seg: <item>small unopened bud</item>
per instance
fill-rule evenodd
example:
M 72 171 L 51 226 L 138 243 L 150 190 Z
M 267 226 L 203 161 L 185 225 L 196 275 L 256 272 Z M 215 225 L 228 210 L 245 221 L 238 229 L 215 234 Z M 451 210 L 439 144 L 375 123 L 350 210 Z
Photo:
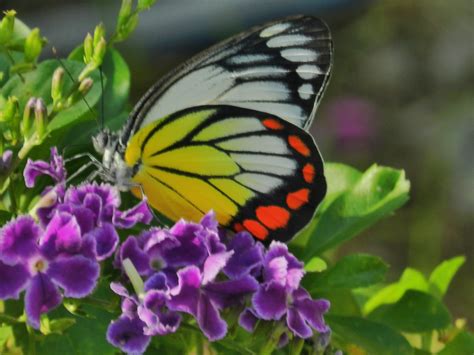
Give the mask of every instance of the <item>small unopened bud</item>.
M 11 39 L 13 34 L 14 26 L 16 11 L 14 10 L 9 10 L 4 12 L 4 16 L 5 15 L 0 23 L 0 44 L 5 44 Z
M 13 156 L 13 152 L 10 150 L 6 150 L 0 157 L 0 177 L 6 173 L 10 168 L 12 161 Z
M 36 99 L 35 108 L 35 118 L 36 130 L 37 134 L 40 139 L 46 134 L 47 122 L 47 110 L 46 106 L 44 102 L 41 98 Z
M 138 0 L 137 7 L 137 9 L 141 11 L 147 9 L 148 9 L 157 1 L 155 0 Z
M 38 28 L 34 28 L 28 35 L 25 41 L 24 50 L 25 62 L 35 62 L 42 50 L 43 46 L 43 41 L 40 34 L 40 30 Z
M 33 115 L 36 105 L 36 98 L 33 97 L 28 100 L 24 110 L 23 115 L 21 126 L 21 131 L 22 135 L 26 138 L 30 138 L 34 119 L 34 115 Z
M 94 33 L 93 44 L 94 48 L 97 46 L 102 38 L 105 38 L 105 28 L 103 24 L 104 23 L 101 23 L 95 27 Z
M 124 25 L 128 20 L 132 12 L 132 5 L 133 1 L 131 0 L 122 0 L 121 8 L 120 8 L 117 21 L 117 25 L 118 29 Z
M 93 50 L 94 48 L 93 43 L 93 39 L 90 33 L 88 33 L 85 38 L 84 41 L 83 47 L 84 49 L 84 55 L 83 59 L 85 64 L 87 64 L 92 60 Z
M 58 101 L 62 98 L 62 92 L 64 84 L 64 76 L 65 72 L 63 68 L 62 67 L 58 67 L 54 72 L 51 85 L 51 96 L 54 104 Z
M 107 47 L 106 41 L 105 41 L 104 37 L 101 37 L 97 44 L 94 48 L 93 60 L 96 67 L 98 67 L 102 64 L 105 54 Z
M 89 76 L 81 81 L 78 89 L 80 93 L 84 96 L 89 92 L 93 84 L 93 81 Z

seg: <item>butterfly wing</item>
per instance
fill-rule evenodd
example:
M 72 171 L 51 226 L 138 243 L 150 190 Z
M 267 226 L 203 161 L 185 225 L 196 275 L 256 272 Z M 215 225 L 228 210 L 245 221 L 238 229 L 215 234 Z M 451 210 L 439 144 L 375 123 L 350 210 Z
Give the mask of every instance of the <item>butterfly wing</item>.
M 256 27 L 216 45 L 187 61 L 154 85 L 136 105 L 124 133 L 123 141 L 127 141 L 130 135 L 157 119 L 188 107 L 204 105 L 229 105 L 261 111 L 280 117 L 300 127 L 308 128 L 312 120 L 329 78 L 332 58 L 332 43 L 330 33 L 326 24 L 317 18 L 306 16 L 297 16 L 288 18 Z
M 214 209 L 219 223 L 236 231 L 247 230 L 258 239 L 268 241 L 275 239 L 284 241 L 292 237 L 310 221 L 326 190 L 322 161 L 317 148 L 309 133 L 273 115 L 233 106 L 203 106 L 183 110 L 151 123 L 139 130 L 130 140 L 125 153 L 125 161 L 131 167 L 135 167 L 134 182 L 141 185 L 151 205 L 171 220 L 182 218 L 198 221 L 208 210 Z M 140 197 L 140 191 L 133 192 Z

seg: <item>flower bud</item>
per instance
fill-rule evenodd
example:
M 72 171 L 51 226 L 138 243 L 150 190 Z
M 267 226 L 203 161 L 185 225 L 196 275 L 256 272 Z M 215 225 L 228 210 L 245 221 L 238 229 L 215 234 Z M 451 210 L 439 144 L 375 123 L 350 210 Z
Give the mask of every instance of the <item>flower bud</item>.
M 137 9 L 141 11 L 147 9 L 148 9 L 157 1 L 155 0 L 138 0 L 137 7 Z
M 93 60 L 96 67 L 98 67 L 102 64 L 105 54 L 107 47 L 106 41 L 102 36 L 94 48 Z
M 36 103 L 36 98 L 33 97 L 28 100 L 24 110 L 23 115 L 21 126 L 21 131 L 22 135 L 26 138 L 30 138 L 34 119 L 33 118 L 33 113 L 35 109 Z
M 64 84 L 64 75 L 65 71 L 62 67 L 58 67 L 54 72 L 51 85 L 51 96 L 55 104 L 58 101 L 62 98 L 62 92 Z
M 80 82 L 79 86 L 78 91 L 84 96 L 89 92 L 93 84 L 93 80 L 89 77 L 87 77 Z
M 94 45 L 93 47 L 93 41 L 92 37 L 90 33 L 88 33 L 85 38 L 84 41 L 83 47 L 84 49 L 84 58 L 83 56 L 84 63 L 88 64 L 92 59 Z
M 42 50 L 43 45 L 43 41 L 41 37 L 39 29 L 35 27 L 28 35 L 25 41 L 24 48 L 24 56 L 26 62 L 35 62 Z
M 99 43 L 102 38 L 105 38 L 105 28 L 103 24 L 104 23 L 101 23 L 95 27 L 94 33 L 93 44 L 94 48 L 98 46 Z
M 10 150 L 6 150 L 0 157 L 0 176 L 4 175 L 10 168 L 12 161 L 13 156 L 13 152 Z
M 122 0 L 121 8 L 120 8 L 118 16 L 117 25 L 117 30 L 120 30 L 120 26 L 121 28 L 128 20 L 132 12 L 132 0 Z
M 40 139 L 46 134 L 47 122 L 47 110 L 46 106 L 44 102 L 41 98 L 36 99 L 35 108 L 35 118 L 36 130 L 37 134 Z
M 16 11 L 14 10 L 9 10 L 4 12 L 4 16 L 5 15 L 0 23 L 0 44 L 6 44 L 11 38 L 13 33 Z

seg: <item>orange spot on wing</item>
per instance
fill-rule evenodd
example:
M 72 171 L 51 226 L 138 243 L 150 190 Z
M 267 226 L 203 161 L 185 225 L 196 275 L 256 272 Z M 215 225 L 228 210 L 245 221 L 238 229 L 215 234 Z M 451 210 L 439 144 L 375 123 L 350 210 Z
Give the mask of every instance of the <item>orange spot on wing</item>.
M 308 183 L 312 183 L 314 179 L 315 174 L 315 170 L 313 165 L 309 163 L 308 163 L 303 167 L 302 171 L 304 180 Z
M 245 230 L 245 229 L 242 224 L 237 222 L 237 223 L 234 224 L 234 229 L 236 232 L 240 232 L 244 230 Z
M 243 222 L 243 226 L 255 237 L 261 240 L 265 240 L 267 237 L 269 233 L 267 229 L 262 224 L 255 220 L 248 219 Z
M 270 119 L 266 119 L 262 122 L 264 126 L 270 129 L 275 130 L 280 130 L 284 128 L 284 127 L 281 123 L 274 119 L 268 118 Z
M 295 135 L 291 135 L 288 137 L 288 141 L 291 147 L 304 156 L 308 156 L 310 155 L 310 151 L 308 147 L 306 145 L 301 139 L 301 138 Z
M 310 190 L 306 188 L 302 189 L 301 189 L 294 192 L 288 193 L 286 200 L 288 207 L 294 210 L 298 209 L 303 205 L 307 203 L 308 203 L 309 199 Z
M 290 217 L 290 213 L 284 208 L 277 206 L 261 206 L 256 209 L 256 214 L 259 220 L 267 227 L 273 230 L 280 228 L 284 228 L 288 223 Z

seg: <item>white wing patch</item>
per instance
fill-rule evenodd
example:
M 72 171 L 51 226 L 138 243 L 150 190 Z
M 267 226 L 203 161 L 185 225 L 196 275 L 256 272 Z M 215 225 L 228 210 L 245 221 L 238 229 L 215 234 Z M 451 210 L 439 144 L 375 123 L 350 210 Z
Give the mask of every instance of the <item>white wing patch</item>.
M 272 58 L 271 57 L 270 55 L 260 54 L 252 54 L 248 55 L 240 55 L 231 57 L 226 61 L 230 64 L 248 64 L 259 63 L 267 61 Z
M 299 45 L 303 45 L 308 43 L 313 40 L 312 39 L 311 37 L 303 35 L 283 35 L 279 36 L 273 37 L 267 41 L 267 46 L 271 48 L 280 47 L 286 47 Z
M 249 152 L 260 153 L 283 154 L 288 154 L 290 153 L 285 142 L 281 138 L 274 136 L 258 136 L 252 135 L 252 136 L 237 138 L 230 139 L 223 142 L 217 144 L 218 147 L 224 149 L 228 151 L 234 151 Z
M 306 100 L 312 97 L 314 94 L 313 88 L 311 84 L 307 83 L 305 83 L 298 88 L 298 92 L 301 98 Z
M 260 32 L 260 37 L 265 38 L 273 36 L 282 32 L 291 27 L 291 23 L 278 23 L 276 24 L 271 26 L 267 28 Z
M 311 62 L 316 60 L 317 58 L 317 53 L 314 51 L 309 49 L 303 48 L 288 48 L 290 49 L 285 49 L 281 51 L 281 55 L 286 59 L 293 62 Z
M 235 180 L 245 186 L 255 191 L 262 193 L 268 193 L 276 189 L 280 186 L 284 184 L 283 180 L 278 178 L 266 175 L 255 173 L 243 173 L 235 176 Z
M 220 97 L 220 101 L 232 101 L 237 102 L 254 101 L 256 97 L 263 101 L 284 101 L 288 99 L 290 94 L 290 90 L 283 82 L 275 81 L 252 81 L 250 82 L 246 82 L 231 89 L 226 93 Z
M 243 169 L 250 172 L 254 172 L 269 173 L 281 176 L 291 176 L 297 168 L 297 162 L 293 159 L 277 156 L 272 156 L 255 154 L 235 153 L 231 153 L 230 155 L 233 160 Z
M 315 77 L 319 75 L 323 75 L 324 73 L 318 66 L 309 64 L 301 64 L 303 65 L 298 66 L 296 70 L 297 73 L 302 79 L 307 80 L 314 79 Z

